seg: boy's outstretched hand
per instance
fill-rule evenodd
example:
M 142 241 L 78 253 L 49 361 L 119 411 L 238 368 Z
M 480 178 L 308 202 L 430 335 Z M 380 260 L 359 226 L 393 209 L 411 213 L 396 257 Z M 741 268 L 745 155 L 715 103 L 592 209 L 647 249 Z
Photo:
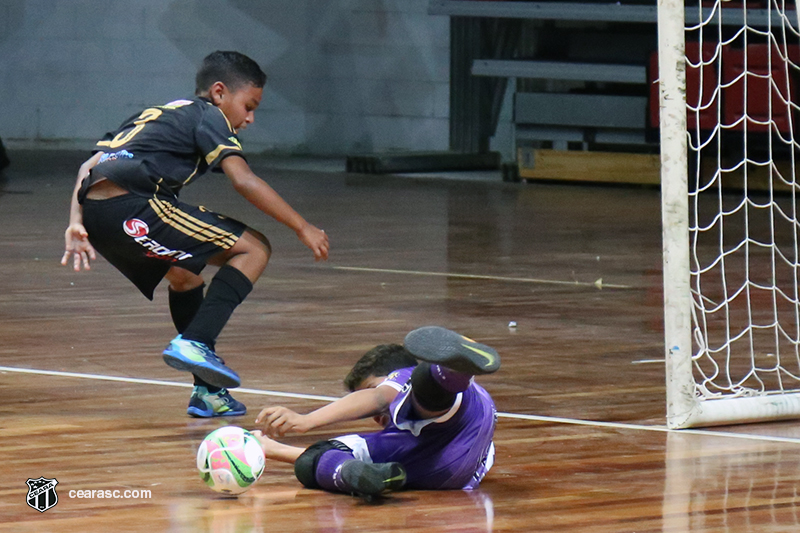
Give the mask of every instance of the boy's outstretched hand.
M 265 456 L 265 458 L 289 463 L 295 463 L 298 458 L 302 455 L 305 450 L 304 448 L 283 444 L 271 439 L 258 430 L 256 430 L 251 433 L 258 441 Z
M 256 418 L 255 423 L 263 428 L 264 432 L 271 437 L 282 436 L 289 432 L 300 433 L 304 433 L 311 428 L 307 421 L 307 417 L 285 407 L 277 406 L 264 408 Z
M 302 229 L 297 232 L 298 238 L 313 252 L 316 261 L 328 259 L 329 243 L 327 234 L 325 232 L 310 224 L 306 224 Z
M 73 254 L 73 267 L 76 272 L 80 272 L 82 264 L 84 270 L 90 270 L 90 261 L 96 260 L 96 254 L 94 249 L 88 239 L 88 233 L 82 224 L 74 223 L 69 226 L 65 232 L 65 252 L 61 260 L 62 265 L 68 265 L 70 255 Z
M 267 458 L 272 458 L 276 450 L 281 446 L 278 442 L 273 440 L 265 435 L 259 430 L 254 430 L 256 431 L 252 431 L 252 435 L 256 438 L 260 445 L 264 453 Z

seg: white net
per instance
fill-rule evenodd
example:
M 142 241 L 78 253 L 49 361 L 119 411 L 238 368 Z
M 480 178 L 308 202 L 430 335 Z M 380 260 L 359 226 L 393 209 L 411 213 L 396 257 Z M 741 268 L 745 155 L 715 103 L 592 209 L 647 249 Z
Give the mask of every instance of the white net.
M 783 0 L 731 2 L 717 0 L 686 7 L 686 88 L 689 153 L 689 220 L 695 392 L 699 399 L 746 397 L 800 391 L 800 269 L 798 183 L 795 163 L 800 149 L 795 133 L 800 89 L 800 35 L 794 3 Z

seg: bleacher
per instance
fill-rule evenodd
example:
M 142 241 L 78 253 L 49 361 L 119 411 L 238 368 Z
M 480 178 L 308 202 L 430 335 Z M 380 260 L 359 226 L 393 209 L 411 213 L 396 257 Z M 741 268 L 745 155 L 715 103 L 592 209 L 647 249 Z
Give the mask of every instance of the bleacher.
M 474 77 L 509 80 L 515 84 L 513 102 L 514 144 L 520 157 L 522 177 L 554 177 L 556 172 L 550 173 L 533 159 L 544 150 L 656 154 L 658 149 L 657 9 L 655 0 L 627 0 L 615 3 L 587 0 L 581 2 L 464 0 L 430 0 L 430 14 L 448 15 L 455 20 L 484 20 L 480 37 L 490 40 L 515 21 L 522 29 L 514 34 L 518 41 L 511 54 L 507 45 L 502 55 L 489 53 L 472 58 L 469 74 Z M 733 129 L 744 129 L 746 110 L 748 132 L 766 131 L 765 119 L 768 101 L 768 82 L 757 73 L 768 68 L 769 51 L 766 44 L 751 44 L 747 47 L 735 42 L 718 52 L 716 43 L 701 43 L 688 41 L 687 96 L 690 106 L 699 108 L 700 130 L 711 130 L 717 123 L 717 106 L 721 106 L 723 121 Z M 686 5 L 686 23 L 706 17 L 722 17 L 723 25 L 737 26 L 745 15 L 751 26 L 775 24 L 769 17 L 767 1 L 748 2 L 746 11 L 740 2 L 726 2 L 724 8 L 716 10 L 704 1 L 702 5 Z M 784 74 L 773 72 L 783 89 L 775 89 L 785 101 L 794 96 L 795 83 Z M 714 67 L 706 64 L 715 53 L 723 54 L 723 72 L 717 73 Z M 790 126 L 788 107 L 787 112 L 775 122 L 780 131 L 786 132 Z M 644 178 L 645 183 L 658 182 L 657 169 Z M 748 60 L 747 95 L 745 99 L 744 58 Z M 715 90 L 720 81 L 731 85 L 723 90 Z M 650 166 L 648 162 L 638 161 L 633 167 Z M 798 56 L 797 48 L 791 48 L 789 55 Z M 450 53 L 463 53 L 456 45 Z M 450 83 L 460 83 L 457 76 Z

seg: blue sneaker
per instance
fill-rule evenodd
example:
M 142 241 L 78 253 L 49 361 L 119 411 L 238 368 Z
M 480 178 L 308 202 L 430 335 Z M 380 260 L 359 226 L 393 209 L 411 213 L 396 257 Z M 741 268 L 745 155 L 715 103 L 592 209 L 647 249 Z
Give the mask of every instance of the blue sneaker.
M 224 388 L 214 393 L 209 392 L 207 388 L 202 386 L 195 386 L 192 393 L 186 413 L 195 418 L 207 418 L 225 416 L 237 416 L 244 415 L 247 410 L 245 405 L 234 399 L 228 391 Z
M 240 386 L 241 382 L 237 373 L 225 365 L 223 360 L 217 356 L 215 352 L 203 343 L 184 339 L 179 335 L 173 339 L 163 353 L 163 358 L 167 365 L 178 370 L 190 372 L 213 386 L 224 388 L 234 388 Z

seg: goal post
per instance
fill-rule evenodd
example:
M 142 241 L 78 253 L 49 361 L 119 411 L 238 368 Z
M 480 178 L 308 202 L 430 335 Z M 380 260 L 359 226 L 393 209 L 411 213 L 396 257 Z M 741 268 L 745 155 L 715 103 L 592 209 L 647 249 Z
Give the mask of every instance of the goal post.
M 795 123 L 800 116 L 800 24 L 793 0 L 658 0 L 658 46 L 665 348 L 668 428 L 681 428 L 800 418 L 800 187 L 795 165 L 800 153 Z
M 688 190 L 687 128 L 685 87 L 684 20 L 684 0 L 658 0 L 658 43 L 660 130 L 664 304 L 668 426 L 674 427 L 673 421 L 681 413 L 691 413 L 695 404 L 691 354 L 692 350 L 691 335 L 689 275 Z

